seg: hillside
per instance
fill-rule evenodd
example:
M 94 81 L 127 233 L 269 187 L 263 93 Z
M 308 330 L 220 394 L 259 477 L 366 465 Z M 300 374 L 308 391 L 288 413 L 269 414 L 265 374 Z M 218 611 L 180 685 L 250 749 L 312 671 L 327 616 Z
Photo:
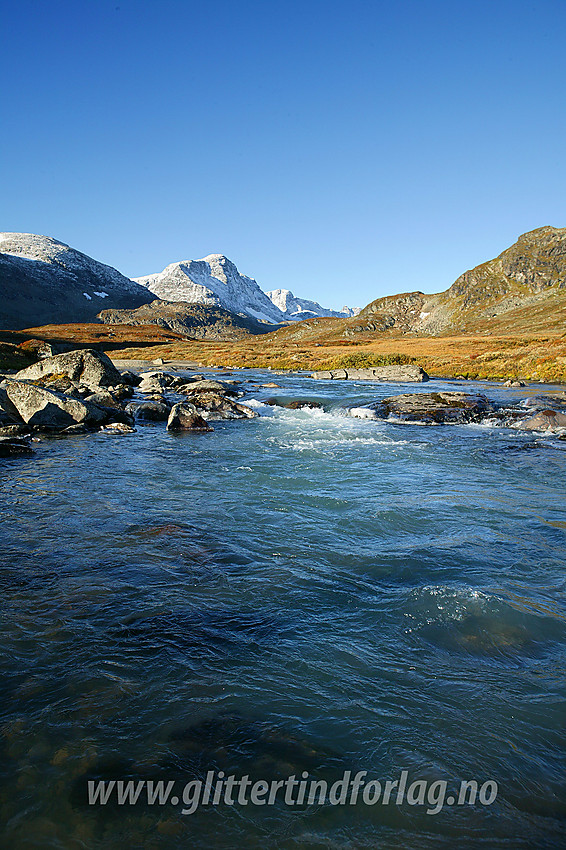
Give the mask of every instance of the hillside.
M 113 268 L 97 261 L 63 243 L 49 237 L 20 233 L 0 233 L 0 329 L 17 329 L 53 323 L 80 322 L 93 322 L 103 306 L 118 308 L 135 308 L 152 300 L 153 296 L 143 288 Z
M 566 229 L 546 226 L 521 235 L 516 242 L 497 257 L 462 274 L 445 292 L 430 296 L 418 291 L 375 300 L 365 307 L 344 331 L 347 336 L 366 331 L 384 331 L 393 329 L 399 332 L 433 335 L 467 332 L 472 333 L 545 331 L 566 329 Z
M 157 299 L 134 310 L 120 310 L 110 309 L 101 311 L 98 316 L 105 324 L 114 325 L 145 326 L 156 325 L 194 339 L 222 340 L 226 341 L 242 339 L 250 334 L 266 334 L 276 327 L 246 316 L 240 316 L 217 306 L 180 302 L 170 302 Z

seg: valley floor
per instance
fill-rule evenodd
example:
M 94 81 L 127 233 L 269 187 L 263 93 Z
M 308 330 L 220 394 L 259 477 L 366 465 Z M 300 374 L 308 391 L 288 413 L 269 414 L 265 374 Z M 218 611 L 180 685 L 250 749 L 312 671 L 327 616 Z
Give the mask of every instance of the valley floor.
M 477 334 L 429 337 L 383 333 L 357 335 L 356 339 L 345 339 L 334 331 L 336 320 L 318 320 L 316 325 L 304 323 L 307 332 L 303 338 L 297 336 L 297 325 L 274 333 L 258 336 L 251 335 L 236 342 L 191 340 L 156 326 L 132 327 L 125 325 L 54 325 L 14 332 L 4 331 L 0 335 L 3 341 L 16 343 L 32 337 L 54 341 L 68 341 L 78 346 L 89 346 L 104 350 L 116 359 L 167 360 L 193 361 L 202 366 L 244 367 L 301 370 L 336 368 L 343 366 L 362 367 L 391 362 L 416 362 L 432 376 L 495 380 L 516 379 L 554 383 L 566 381 L 566 336 L 561 332 L 550 332 L 544 336 Z

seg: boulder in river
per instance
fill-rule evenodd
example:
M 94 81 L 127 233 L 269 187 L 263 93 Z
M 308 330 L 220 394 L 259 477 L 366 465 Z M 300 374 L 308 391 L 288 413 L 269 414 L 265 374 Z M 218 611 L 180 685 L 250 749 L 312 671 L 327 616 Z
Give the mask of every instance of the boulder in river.
M 137 419 L 144 421 L 167 421 L 172 407 L 164 401 L 152 400 L 153 401 L 133 402 L 127 405 L 126 411 Z
M 208 392 L 203 392 L 190 397 L 190 402 L 194 404 L 198 411 L 205 420 L 238 419 L 249 419 L 257 417 L 258 413 L 247 406 L 239 403 L 232 398 L 220 393 Z
M 561 433 L 566 431 L 566 414 L 550 408 L 538 412 L 533 415 L 519 422 L 517 428 L 521 430 L 535 431 L 556 432 Z
M 371 404 L 361 409 L 375 412 L 376 417 L 383 418 L 392 417 L 402 421 L 408 421 L 420 424 L 458 424 L 481 421 L 485 416 L 493 411 L 493 407 L 486 397 L 480 394 L 470 394 L 462 392 L 437 392 L 435 393 L 410 393 L 386 398 Z M 362 418 L 371 418 L 369 415 Z M 354 414 L 359 416 L 359 411 Z
M 195 406 L 187 402 L 179 403 L 174 405 L 170 412 L 167 424 L 167 430 L 176 431 L 186 431 L 190 430 L 203 431 L 212 431 L 213 429 L 204 419 L 197 410 Z
M 120 384 L 122 380 L 120 373 L 114 366 L 106 354 L 92 349 L 71 351 L 47 358 L 26 368 L 19 371 L 15 376 L 17 380 L 37 380 L 49 375 L 67 376 L 70 380 L 78 384 L 82 384 L 94 391 L 103 386 L 110 386 Z
M 5 387 L 8 399 L 13 404 L 22 420 L 27 424 L 35 428 L 44 428 L 48 430 L 61 430 L 73 424 L 96 425 L 102 424 L 108 420 L 108 413 L 97 406 L 81 400 L 71 398 L 60 393 L 44 389 L 19 380 L 6 380 Z

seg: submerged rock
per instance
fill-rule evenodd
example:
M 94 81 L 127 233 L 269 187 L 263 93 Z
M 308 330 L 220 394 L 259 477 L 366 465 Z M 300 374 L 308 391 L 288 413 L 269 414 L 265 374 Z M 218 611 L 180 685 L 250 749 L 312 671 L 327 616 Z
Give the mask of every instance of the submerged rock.
M 334 751 L 311 740 L 306 739 L 272 723 L 243 717 L 237 713 L 227 713 L 206 719 L 188 728 L 174 733 L 171 740 L 171 750 L 177 757 L 177 764 L 198 771 L 214 769 L 247 774 L 255 778 L 270 780 L 287 777 L 293 774 L 298 776 L 304 771 L 314 775 L 341 776 L 346 766 L 343 756 Z
M 200 414 L 194 405 L 186 403 L 179 403 L 174 405 L 170 412 L 167 423 L 167 430 L 176 431 L 185 431 L 189 430 L 198 431 L 213 431 L 213 429 Z
M 0 437 L 0 457 L 9 457 L 21 455 L 29 455 L 34 453 L 33 449 L 25 439 L 14 437 Z

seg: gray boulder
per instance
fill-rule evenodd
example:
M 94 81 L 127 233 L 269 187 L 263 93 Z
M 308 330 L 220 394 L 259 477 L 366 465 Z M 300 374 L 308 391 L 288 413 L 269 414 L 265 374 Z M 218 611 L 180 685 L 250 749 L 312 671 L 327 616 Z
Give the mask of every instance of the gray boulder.
M 375 411 L 376 415 L 383 418 L 392 417 L 402 421 L 414 422 L 420 424 L 461 424 L 480 421 L 493 411 L 493 407 L 485 396 L 478 394 L 470 394 L 462 392 L 439 392 L 435 393 L 409 393 L 387 398 L 369 405 L 366 409 Z
M 71 425 L 80 424 L 87 426 L 93 426 L 101 424 L 108 420 L 108 413 L 97 406 L 81 400 L 71 398 L 60 393 L 52 391 L 17 380 L 6 380 L 5 387 L 8 399 L 13 404 L 22 420 L 31 427 L 57 430 L 61 430 Z
M 254 418 L 259 414 L 245 405 L 237 402 L 220 393 L 212 393 L 208 392 L 199 394 L 191 397 L 191 401 L 205 420 L 237 419 Z
M 183 386 L 179 387 L 179 391 L 187 395 L 191 395 L 195 393 L 200 393 L 209 391 L 218 393 L 222 393 L 235 396 L 238 394 L 235 390 L 229 387 L 226 383 L 214 380 L 200 380 L 184 384 Z
M 127 413 L 133 415 L 135 419 L 146 421 L 167 421 L 170 413 L 170 406 L 166 403 L 162 401 L 146 401 L 137 403 L 133 402 L 127 405 L 126 409 Z
M 566 413 L 560 412 L 553 409 L 547 409 L 538 412 L 518 423 L 517 428 L 521 430 L 533 431 L 558 432 L 560 433 L 566 429 Z
M 412 364 L 391 365 L 367 368 L 352 368 L 315 372 L 310 376 L 317 379 L 366 380 L 392 382 L 423 382 L 429 380 L 429 376 L 420 366 Z
M 38 380 L 50 375 L 66 376 L 76 384 L 82 384 L 94 390 L 102 386 L 109 386 L 121 384 L 121 373 L 116 369 L 109 358 L 104 353 L 91 349 L 84 350 L 77 350 L 47 358 L 22 370 L 15 376 L 17 380 Z
M 186 402 L 176 404 L 172 407 L 167 424 L 167 430 L 178 431 L 196 430 L 197 431 L 212 431 L 213 429 L 204 419 L 199 413 L 194 405 Z

